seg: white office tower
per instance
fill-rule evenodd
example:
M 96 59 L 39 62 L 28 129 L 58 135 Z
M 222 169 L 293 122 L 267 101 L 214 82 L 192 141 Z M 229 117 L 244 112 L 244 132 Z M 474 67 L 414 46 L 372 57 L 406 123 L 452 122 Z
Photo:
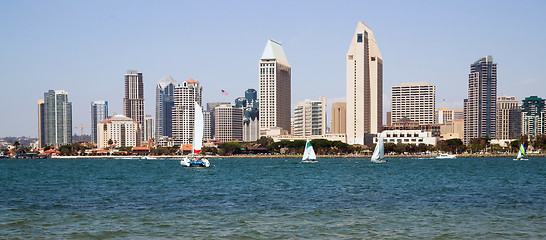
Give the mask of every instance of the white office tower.
M 215 108 L 214 112 L 215 126 L 215 131 L 214 138 L 220 142 L 241 141 L 243 140 L 243 108 L 235 107 L 230 104 L 228 105 L 221 105 Z
M 308 137 L 311 136 L 323 135 L 326 134 L 326 98 L 321 96 L 319 101 L 312 101 L 308 99 L 304 101 L 299 103 L 295 108 L 294 117 L 294 136 Z
M 347 103 L 346 107 L 347 115 L 346 123 L 347 141 L 348 144 L 364 144 L 364 134 L 375 134 L 381 131 L 382 123 L 382 111 L 383 105 L 382 101 L 383 81 L 382 75 L 383 69 L 383 61 L 373 34 L 370 28 L 366 26 L 363 22 L 359 22 L 347 53 L 347 93 L 346 91 Z
M 435 85 L 424 82 L 415 82 L 413 83 L 402 83 L 402 85 L 396 86 L 392 86 L 391 97 L 391 122 L 396 122 L 403 118 L 408 118 L 414 121 L 418 121 L 421 124 L 435 124 Z
M 202 107 L 202 88 L 197 80 L 191 79 L 186 81 L 180 86 L 175 87 L 174 94 L 174 106 L 172 110 L 172 133 L 174 145 L 180 146 L 183 144 L 191 144 L 194 120 L 194 101 Z
M 261 130 L 280 128 L 285 131 L 290 131 L 291 103 L 291 67 L 288 62 L 281 44 L 270 39 L 266 45 L 259 63 L 259 114 L 260 132 L 269 132 Z

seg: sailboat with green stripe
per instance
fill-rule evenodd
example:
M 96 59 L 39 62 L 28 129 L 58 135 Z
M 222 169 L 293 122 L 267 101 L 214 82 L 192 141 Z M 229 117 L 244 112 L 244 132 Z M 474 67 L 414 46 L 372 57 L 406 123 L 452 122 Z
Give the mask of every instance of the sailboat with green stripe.
M 316 159 L 316 155 L 314 151 L 310 141 L 308 139 L 305 148 L 304 154 L 302 159 L 302 163 L 314 163 L 318 162 Z

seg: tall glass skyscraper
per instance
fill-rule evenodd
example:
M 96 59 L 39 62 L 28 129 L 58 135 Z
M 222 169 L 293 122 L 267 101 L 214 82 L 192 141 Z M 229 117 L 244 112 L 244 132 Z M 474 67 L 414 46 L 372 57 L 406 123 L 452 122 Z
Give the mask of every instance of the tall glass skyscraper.
M 480 59 L 471 65 L 469 76 L 468 89 L 468 98 L 464 100 L 464 140 L 467 144 L 471 139 L 481 137 L 487 137 L 493 139 L 496 137 L 496 118 L 497 84 L 497 64 L 493 62 L 493 56 L 487 56 Z
M 68 93 L 63 90 L 50 90 L 44 94 L 44 98 L 43 105 L 40 105 L 41 123 L 40 129 L 43 135 L 42 147 L 51 145 L 56 147 L 68 144 L 72 144 L 72 104 L 68 100 Z
M 174 106 L 174 89 L 180 85 L 175 79 L 170 76 L 162 78 L 157 85 L 156 90 L 156 123 L 155 138 L 158 139 L 165 136 L 170 138 L 172 135 L 172 109 Z
M 91 135 L 92 141 L 93 143 L 97 143 L 98 139 L 97 134 L 97 124 L 108 117 L 108 102 L 106 101 L 95 101 L 91 103 Z
M 546 100 L 535 96 L 531 96 L 523 99 L 522 110 L 522 133 L 531 136 L 536 137 L 537 135 L 541 135 L 546 134 Z
M 266 45 L 259 63 L 259 96 L 260 129 L 277 128 L 279 127 L 286 131 L 290 131 L 291 125 L 291 67 L 285 55 L 282 45 L 275 41 L 269 40 Z
M 362 22 L 358 24 L 347 53 L 346 68 L 347 85 L 346 93 L 347 101 L 346 110 L 347 114 L 346 135 L 348 144 L 364 144 L 365 134 L 375 134 L 381 131 L 382 126 L 383 90 L 382 82 L 383 62 L 375 38 L 371 29 Z
M 242 106 L 244 110 L 243 115 L 243 141 L 254 141 L 258 140 L 259 136 L 259 105 L 257 97 L 257 91 L 254 89 L 247 89 L 245 92 L 245 97 L 242 99 L 245 99 L 245 106 Z

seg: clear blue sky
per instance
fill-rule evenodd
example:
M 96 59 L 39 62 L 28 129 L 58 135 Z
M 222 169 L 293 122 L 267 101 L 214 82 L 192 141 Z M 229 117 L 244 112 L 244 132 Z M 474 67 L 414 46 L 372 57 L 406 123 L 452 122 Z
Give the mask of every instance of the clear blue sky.
M 155 88 L 158 81 L 169 74 L 180 82 L 193 78 L 203 85 L 203 102 L 232 101 L 249 88 L 258 88 L 258 62 L 267 40 L 271 38 L 281 42 L 292 68 L 292 106 L 306 99 L 317 99 L 322 95 L 333 101 L 345 100 L 345 56 L 358 21 L 362 21 L 373 30 L 384 61 L 384 112 L 390 110 L 390 87 L 405 82 L 425 81 L 437 85 L 437 107 L 462 107 L 462 101 L 467 95 L 468 66 L 485 55 L 492 55 L 498 66 L 498 95 L 514 95 L 520 100 L 531 95 L 546 98 L 546 13 L 546 1 L 240 1 L 0 1 L 0 77 L 3 88 L 1 95 L 0 136 L 37 136 L 37 100 L 43 98 L 43 93 L 51 89 L 68 91 L 73 105 L 73 125 L 90 125 L 90 103 L 95 100 L 109 100 L 110 112 L 121 114 L 125 71 L 133 68 L 144 73 L 146 113 L 155 115 Z M 229 92 L 228 97 L 220 94 L 221 88 Z

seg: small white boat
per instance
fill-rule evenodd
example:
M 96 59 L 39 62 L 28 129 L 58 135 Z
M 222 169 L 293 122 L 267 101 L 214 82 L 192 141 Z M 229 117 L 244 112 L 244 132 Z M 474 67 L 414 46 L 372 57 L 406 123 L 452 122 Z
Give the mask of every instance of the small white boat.
M 195 112 L 194 115 L 194 128 L 192 140 L 192 151 L 190 155 L 183 158 L 180 162 L 181 165 L 185 167 L 209 167 L 210 163 L 207 159 L 202 156 L 196 155 L 200 153 L 202 146 L 204 125 L 203 118 L 203 112 L 201 107 L 194 101 L 194 108 Z
M 316 159 L 316 155 L 310 141 L 308 139 L 307 141 L 301 163 L 314 163 L 318 162 Z
M 371 158 L 371 162 L 374 163 L 384 163 L 388 161 L 384 159 L 384 144 L 383 135 L 381 132 L 372 156 Z
M 522 160 L 524 161 L 529 159 L 524 158 L 526 153 L 525 150 L 525 148 L 523 144 L 521 144 L 520 147 L 518 154 L 516 159 L 512 159 L 515 160 Z
M 158 159 L 157 158 L 150 156 L 144 156 L 142 157 L 141 158 L 141 159 L 152 160 Z
M 440 159 L 455 159 L 456 157 L 456 155 L 451 155 L 446 153 L 442 153 L 440 154 L 435 158 Z

